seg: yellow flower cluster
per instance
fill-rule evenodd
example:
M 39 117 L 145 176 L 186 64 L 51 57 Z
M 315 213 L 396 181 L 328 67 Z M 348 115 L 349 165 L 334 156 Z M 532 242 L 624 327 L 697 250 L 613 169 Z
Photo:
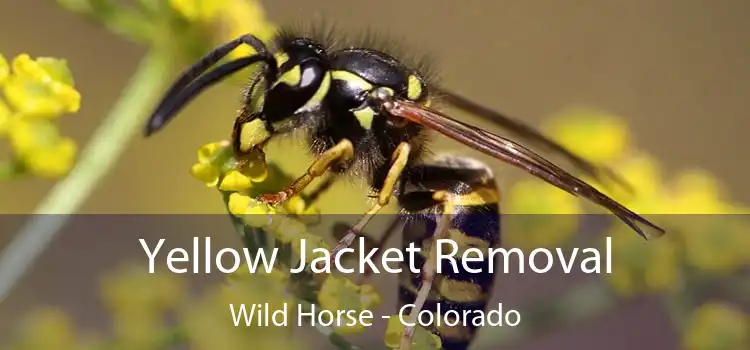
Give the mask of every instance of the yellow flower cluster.
M 25 317 L 18 332 L 9 344 L 3 344 L 7 349 L 20 350 L 45 349 L 67 349 L 74 350 L 86 348 L 73 323 L 69 316 L 60 310 L 52 308 L 44 308 L 35 311 Z
M 262 152 L 246 154 L 240 162 L 235 158 L 228 141 L 210 143 L 200 147 L 197 154 L 198 160 L 190 169 L 191 174 L 207 186 L 217 188 L 221 191 L 230 193 L 227 205 L 229 210 L 232 214 L 242 218 L 249 226 L 267 229 L 277 235 L 277 239 L 285 243 L 296 241 L 303 237 L 312 242 L 314 235 L 308 234 L 305 225 L 299 221 L 279 215 L 279 219 L 269 220 L 269 215 L 277 213 L 277 209 L 282 209 L 287 214 L 299 215 L 316 214 L 316 209 L 307 206 L 304 200 L 298 196 L 292 197 L 284 203 L 282 208 L 274 208 L 255 200 L 252 195 L 255 185 L 262 183 L 268 178 L 268 167 Z
M 357 285 L 349 279 L 346 278 L 329 275 L 323 283 L 318 294 L 318 302 L 322 308 L 333 311 L 338 310 L 355 310 L 359 312 L 366 310 L 372 310 L 378 307 L 381 303 L 381 299 L 374 287 L 370 285 Z M 338 334 L 355 334 L 364 331 L 365 326 L 358 323 L 352 326 L 345 324 L 334 329 Z
M 508 192 L 509 201 L 504 208 L 505 219 L 503 229 L 503 241 L 509 246 L 529 250 L 540 248 L 560 247 L 571 240 L 577 231 L 578 227 L 578 216 L 582 210 L 579 200 L 568 193 L 544 182 L 538 181 L 525 180 L 519 182 L 510 188 Z
M 739 310 L 728 305 L 721 303 L 712 302 L 703 305 L 693 311 L 684 334 L 684 339 L 685 349 L 690 350 L 704 350 L 715 349 L 738 350 L 750 348 L 750 318 Z
M 258 1 L 238 0 L 169 0 L 169 4 L 173 10 L 189 21 L 201 25 L 216 27 L 214 39 L 216 42 L 223 43 L 248 33 L 252 33 L 264 42 L 270 41 L 276 31 L 275 26 L 266 19 L 265 12 L 262 6 Z M 251 48 L 243 45 L 234 50 L 230 55 L 231 58 L 243 57 L 253 53 Z
M 275 270 L 270 273 L 260 272 L 253 274 L 247 273 L 231 278 L 229 282 L 212 290 L 201 300 L 191 303 L 184 314 L 185 318 L 186 332 L 192 349 L 245 349 L 249 344 L 266 349 L 300 349 L 301 344 L 289 337 L 289 333 L 294 329 L 291 322 L 285 327 L 272 325 L 260 327 L 253 323 L 247 327 L 242 319 L 239 327 L 235 326 L 228 309 L 230 305 L 234 305 L 236 314 L 242 304 L 250 306 L 254 304 L 267 305 L 269 310 L 277 310 L 283 308 L 285 304 L 293 305 L 292 298 L 285 293 L 285 289 L 288 273 Z M 290 319 L 296 319 L 294 313 L 297 309 L 289 307 Z
M 750 256 L 746 253 L 750 243 L 750 224 L 737 214 L 746 213 L 748 209 L 729 203 L 723 196 L 723 191 L 714 177 L 704 171 L 690 170 L 680 172 L 673 179 L 667 179 L 656 160 L 649 154 L 639 151 L 633 144 L 627 125 L 621 118 L 608 113 L 589 109 L 572 109 L 553 118 L 545 127 L 547 133 L 574 152 L 600 164 L 608 164 L 634 188 L 632 193 L 608 184 L 601 185 L 592 180 L 588 182 L 639 214 L 654 215 L 650 220 L 667 229 L 668 235 L 656 240 L 645 241 L 617 221 L 607 236 L 613 237 L 614 271 L 608 278 L 613 287 L 624 296 L 642 292 L 658 292 L 674 289 L 682 284 L 681 268 L 685 265 L 711 273 L 730 273 L 750 262 Z M 539 181 L 530 180 L 520 182 L 508 191 L 507 214 L 575 214 L 583 212 L 580 200 Z M 576 220 L 559 218 L 539 220 L 547 223 L 528 223 L 517 215 L 508 218 L 507 242 L 520 247 L 559 246 L 569 241 L 577 230 Z
M 204 183 L 209 187 L 218 187 L 219 190 L 226 191 L 244 191 L 250 189 L 253 183 L 263 182 L 267 175 L 267 167 L 261 153 L 255 154 L 253 159 L 249 159 L 241 164 L 238 163 L 233 156 L 230 145 L 228 141 L 210 143 L 200 147 L 197 153 L 198 162 L 193 165 L 190 170 L 192 175 Z
M 198 152 L 198 161 L 191 169 L 192 175 L 210 187 L 215 187 L 228 194 L 227 206 L 230 213 L 243 219 L 244 223 L 251 227 L 260 228 L 272 235 L 276 243 L 284 247 L 289 247 L 296 256 L 305 256 L 305 265 L 309 265 L 316 259 L 322 256 L 315 251 L 329 251 L 333 250 L 321 236 L 310 233 L 304 221 L 285 214 L 302 215 L 316 213 L 315 209 L 307 206 L 304 200 L 298 196 L 290 198 L 281 208 L 272 207 L 253 199 L 254 186 L 262 184 L 268 177 L 268 168 L 262 153 L 254 154 L 243 157 L 242 162 L 235 159 L 228 142 L 215 142 L 202 146 Z M 380 297 L 373 286 L 355 284 L 350 279 L 327 275 L 317 291 L 318 302 L 322 308 L 330 310 L 368 310 L 377 307 L 380 302 Z M 334 332 L 341 334 L 352 334 L 365 330 L 363 325 L 335 327 Z M 286 283 L 289 277 L 288 272 L 274 271 L 275 279 Z M 304 255 L 301 244 L 302 240 L 306 242 Z
M 164 313 L 182 305 L 186 299 L 185 291 L 186 287 L 178 276 L 166 271 L 148 275 L 146 266 L 136 265 L 126 265 L 106 276 L 102 283 L 102 296 L 113 318 L 115 340 L 125 348 L 153 348 L 162 341 L 162 335 L 166 326 L 164 319 Z
M 250 343 L 263 348 L 304 349 L 299 343 L 290 339 L 288 327 L 275 327 L 235 326 L 227 310 L 230 304 L 236 306 L 268 303 L 271 311 L 280 308 L 291 300 L 285 296 L 286 273 L 277 270 L 267 274 L 263 272 L 233 276 L 227 283 L 208 290 L 202 297 L 188 297 L 185 281 L 167 271 L 148 274 L 146 267 L 137 265 L 126 265 L 106 276 L 102 284 L 103 298 L 112 315 L 114 335 L 110 338 L 92 334 L 88 336 L 78 331 L 69 316 L 59 309 L 40 309 L 29 315 L 16 334 L 9 343 L 2 344 L 6 348 L 16 350 L 59 349 L 75 350 L 115 348 L 120 349 L 167 349 L 183 343 L 193 349 L 246 349 Z M 168 326 L 168 317 L 177 316 L 177 326 Z M 288 310 L 294 313 L 294 307 Z
M 412 340 L 411 349 L 418 350 L 431 350 L 442 349 L 442 341 L 438 336 L 421 326 L 416 326 Z M 406 326 L 401 322 L 398 315 L 391 315 L 387 325 L 385 339 L 385 345 L 391 349 L 399 349 L 400 347 Z
M 6 160 L 0 177 L 10 177 L 26 173 L 45 178 L 54 178 L 66 175 L 72 167 L 76 159 L 77 149 L 76 143 L 70 138 L 60 135 L 57 123 L 58 118 L 63 114 L 76 113 L 80 109 L 81 96 L 75 88 L 73 79 L 65 61 L 59 59 L 44 57 L 33 59 L 27 54 L 19 54 L 10 63 L 0 54 L 0 87 L 3 93 L 4 99 L 0 98 L 0 136 L 8 140 L 13 151 L 13 159 Z
M 641 293 L 654 293 L 672 291 L 682 286 L 683 278 L 680 267 L 680 256 L 678 247 L 670 236 L 650 241 L 646 241 L 634 233 L 627 227 L 618 225 L 609 235 L 612 239 L 612 273 L 604 275 L 612 287 L 622 296 L 631 297 Z

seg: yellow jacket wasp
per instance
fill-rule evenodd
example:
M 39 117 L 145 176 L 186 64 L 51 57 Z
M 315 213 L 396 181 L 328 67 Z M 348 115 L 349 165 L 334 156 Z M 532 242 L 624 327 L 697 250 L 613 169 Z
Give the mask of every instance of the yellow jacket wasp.
M 645 238 L 662 236 L 663 230 L 553 163 L 518 143 L 459 121 L 431 106 L 438 100 L 492 121 L 521 138 L 565 157 L 586 174 L 596 179 L 609 176 L 619 181 L 610 171 L 587 162 L 528 126 L 432 84 L 427 73 L 369 45 L 337 45 L 323 33 L 281 30 L 271 48 L 252 35 L 245 35 L 215 49 L 183 73 L 167 92 L 144 129 L 147 136 L 161 129 L 191 100 L 204 90 L 228 76 L 253 64 L 262 63 L 261 72 L 252 80 L 233 128 L 232 145 L 238 157 L 254 152 L 260 152 L 268 141 L 279 135 L 301 132 L 307 136 L 310 152 L 317 157 L 306 172 L 281 192 L 263 195 L 260 199 L 272 205 L 280 203 L 301 192 L 315 179 L 330 171 L 366 178 L 378 201 L 339 242 L 331 255 L 350 245 L 369 220 L 396 196 L 404 213 L 421 215 L 429 229 L 406 230 L 405 239 L 423 244 L 430 240 L 445 238 L 479 241 L 488 246 L 499 244 L 499 193 L 491 173 L 484 164 L 460 156 L 448 156 L 430 161 L 423 159 L 427 131 L 435 131 L 495 158 L 518 167 L 559 188 L 603 206 Z M 412 320 L 423 307 L 434 308 L 437 301 L 456 309 L 484 309 L 493 278 L 469 279 L 451 275 L 437 285 L 437 298 L 429 296 L 435 277 L 434 252 L 423 252 L 421 275 L 402 278 L 401 304 L 415 304 L 410 316 Z M 445 348 L 462 349 L 469 345 L 475 329 L 433 329 L 442 338 Z M 240 45 L 247 45 L 255 49 L 255 54 L 224 63 L 208 72 L 211 67 Z M 401 349 L 409 349 L 414 329 L 407 326 Z M 470 225 L 468 214 L 486 215 L 480 225 Z

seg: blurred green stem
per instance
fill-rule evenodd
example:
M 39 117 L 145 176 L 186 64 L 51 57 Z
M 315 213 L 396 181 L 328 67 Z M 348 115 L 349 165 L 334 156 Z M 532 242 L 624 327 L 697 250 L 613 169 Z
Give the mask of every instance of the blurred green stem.
M 23 173 L 23 164 L 15 160 L 5 161 L 0 163 L 0 179 L 10 179 L 19 175 Z
M 109 114 L 93 135 L 87 146 L 81 153 L 78 161 L 71 173 L 57 184 L 35 210 L 34 215 L 5 249 L 0 256 L 0 302 L 2 302 L 17 282 L 65 224 L 71 215 L 77 212 L 99 183 L 112 168 L 134 136 L 140 133 L 143 121 L 170 76 L 174 65 L 172 53 L 167 50 L 154 49 L 145 56 L 118 101 Z

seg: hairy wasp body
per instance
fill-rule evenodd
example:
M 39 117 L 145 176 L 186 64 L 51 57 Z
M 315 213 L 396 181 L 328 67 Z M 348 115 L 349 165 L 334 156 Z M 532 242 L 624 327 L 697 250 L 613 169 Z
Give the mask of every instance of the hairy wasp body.
M 165 95 L 146 126 L 146 134 L 150 135 L 164 126 L 192 99 L 208 87 L 247 66 L 263 62 L 262 68 L 249 85 L 243 105 L 233 127 L 232 144 L 238 158 L 258 152 L 275 136 L 299 133 L 307 137 L 310 152 L 317 157 L 307 171 L 282 191 L 263 195 L 258 199 L 273 204 L 278 204 L 305 190 L 312 181 L 328 172 L 345 173 L 365 180 L 377 195 L 377 201 L 337 244 L 331 256 L 350 245 L 372 217 L 397 196 L 404 215 L 414 217 L 406 229 L 405 240 L 416 241 L 423 246 L 424 264 L 421 275 L 405 279 L 401 289 L 401 302 L 416 304 L 409 317 L 414 318 L 423 306 L 430 309 L 439 303 L 460 309 L 484 309 L 492 278 L 465 273 L 440 277 L 433 299 L 427 298 L 435 278 L 434 245 L 426 252 L 429 241 L 442 237 L 455 239 L 459 245 L 474 244 L 490 247 L 500 243 L 498 193 L 488 167 L 463 157 L 444 157 L 429 164 L 424 157 L 427 131 L 435 131 L 504 162 L 523 169 L 535 176 L 574 195 L 586 198 L 608 209 L 644 237 L 661 235 L 664 231 L 563 169 L 518 143 L 459 121 L 430 106 L 439 101 L 492 121 L 520 138 L 565 157 L 587 175 L 599 180 L 606 175 L 618 180 L 611 171 L 593 165 L 526 125 L 436 86 L 421 64 L 408 64 L 369 44 L 336 45 L 322 32 L 302 33 L 282 30 L 271 49 L 251 35 L 245 35 L 217 48 L 182 74 Z M 458 349 L 467 347 L 474 333 L 472 329 L 436 329 L 448 347 Z M 256 54 L 224 63 L 208 71 L 231 51 L 242 44 L 252 46 Z M 413 328 L 407 327 L 400 349 L 407 350 L 411 345 Z M 421 230 L 412 225 L 419 222 L 426 226 Z

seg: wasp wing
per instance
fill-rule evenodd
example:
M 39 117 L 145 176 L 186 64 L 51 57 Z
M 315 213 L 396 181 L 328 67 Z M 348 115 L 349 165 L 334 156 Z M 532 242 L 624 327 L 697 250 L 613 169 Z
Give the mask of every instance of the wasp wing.
M 407 100 L 398 99 L 384 103 L 385 110 L 394 115 L 424 126 L 486 154 L 520 168 L 553 185 L 574 195 L 583 197 L 609 210 L 646 239 L 663 235 L 665 231 L 580 179 L 518 143 L 454 119 L 434 109 L 423 106 Z M 638 222 L 657 232 L 648 235 L 638 224 Z
M 437 91 L 440 96 L 440 101 L 446 102 L 452 106 L 480 117 L 486 120 L 490 121 L 514 134 L 518 137 L 546 148 L 553 152 L 556 152 L 567 158 L 569 161 L 582 170 L 588 175 L 601 182 L 605 176 L 608 177 L 627 190 L 633 192 L 632 188 L 628 183 L 609 168 L 598 166 L 582 158 L 557 142 L 551 139 L 532 127 L 520 121 L 495 111 L 491 109 L 476 103 L 460 95 L 438 87 Z

